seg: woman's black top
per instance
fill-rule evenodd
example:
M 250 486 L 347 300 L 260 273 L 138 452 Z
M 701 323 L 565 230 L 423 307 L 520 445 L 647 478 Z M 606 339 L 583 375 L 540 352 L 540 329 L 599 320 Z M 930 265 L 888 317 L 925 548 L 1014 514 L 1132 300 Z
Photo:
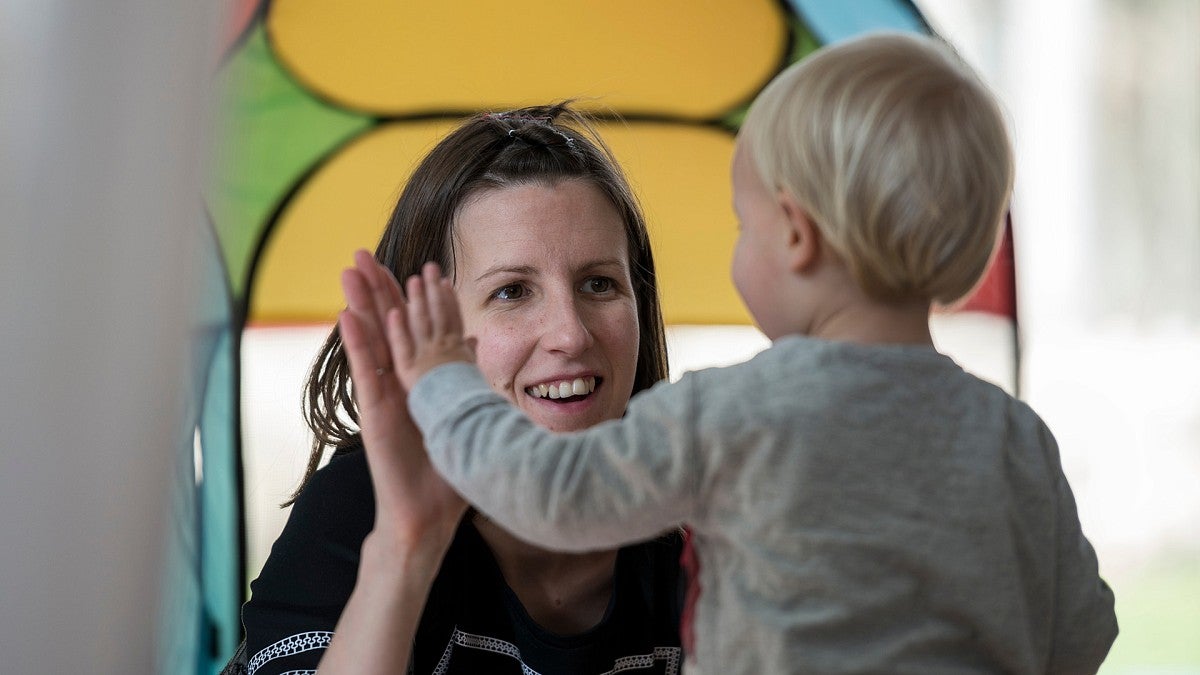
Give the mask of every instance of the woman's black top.
M 682 539 L 674 534 L 621 549 L 617 556 L 613 595 L 603 620 L 592 629 L 578 635 L 556 635 L 534 623 L 506 583 L 491 552 L 467 516 L 460 525 L 432 587 L 415 639 L 408 673 L 446 675 L 486 673 L 524 675 L 631 673 L 679 674 L 681 667 L 679 628 L 683 583 L 679 568 Z M 364 452 L 354 451 L 338 455 L 315 475 L 300 496 L 259 577 L 251 584 L 251 598 L 243 609 L 248 672 L 254 675 L 313 673 L 332 636 L 334 628 L 356 582 L 361 544 L 374 525 L 375 503 Z

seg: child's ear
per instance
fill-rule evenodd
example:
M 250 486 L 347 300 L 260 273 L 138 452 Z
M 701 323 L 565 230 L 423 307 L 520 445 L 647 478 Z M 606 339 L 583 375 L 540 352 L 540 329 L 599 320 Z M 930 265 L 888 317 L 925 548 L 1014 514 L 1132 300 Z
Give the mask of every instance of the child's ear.
M 786 219 L 785 244 L 789 270 L 798 273 L 804 273 L 810 270 L 819 259 L 821 252 L 821 235 L 810 215 L 786 190 L 779 190 L 778 198 Z

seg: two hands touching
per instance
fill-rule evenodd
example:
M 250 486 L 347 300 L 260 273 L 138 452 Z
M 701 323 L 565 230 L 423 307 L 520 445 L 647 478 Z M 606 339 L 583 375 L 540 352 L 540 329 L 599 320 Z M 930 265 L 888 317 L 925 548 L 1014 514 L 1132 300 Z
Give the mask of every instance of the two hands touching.
M 455 361 L 474 362 L 473 352 L 464 338 L 462 320 L 450 279 L 441 277 L 437 263 L 426 263 L 420 276 L 411 276 L 406 283 L 407 300 L 392 272 L 382 266 L 365 250 L 355 252 L 355 267 L 343 271 L 342 284 L 348 308 L 339 315 L 339 325 L 350 368 L 362 436 L 376 497 L 376 531 L 383 529 L 406 545 L 416 545 L 435 529 L 449 540 L 467 504 L 438 476 L 426 456 L 421 436 L 407 412 L 407 393 L 422 376 L 436 366 Z
M 463 337 L 462 323 L 453 289 L 434 264 L 426 265 L 421 276 L 409 279 L 407 302 L 396 279 L 365 250 L 355 253 L 355 267 L 344 271 L 341 279 L 348 308 L 338 316 L 341 336 L 349 364 L 362 439 L 375 495 L 375 524 L 362 545 L 357 583 L 338 621 L 334 636 L 320 663 L 320 672 L 378 675 L 396 672 L 396 664 L 409 663 L 411 644 L 430 589 L 468 504 L 437 474 L 424 449 L 422 437 L 407 411 L 407 392 L 425 372 L 442 363 L 475 360 Z
M 373 311 L 376 325 L 382 325 L 386 345 L 370 344 L 368 351 L 358 354 L 375 358 L 377 376 L 386 374 L 390 363 L 405 390 L 410 390 L 423 375 L 437 366 L 455 361 L 474 362 L 474 356 L 463 335 L 463 323 L 450 279 L 442 276 L 438 264 L 430 261 L 424 265 L 420 274 L 409 277 L 406 282 L 406 300 L 392 274 L 363 249 L 355 253 L 356 267 L 343 273 L 343 287 L 349 308 L 341 314 L 340 321 L 344 332 L 347 321 L 354 322 Z M 369 340 L 374 337 L 368 333 L 358 333 Z M 363 294 L 364 290 L 371 296 L 368 300 Z

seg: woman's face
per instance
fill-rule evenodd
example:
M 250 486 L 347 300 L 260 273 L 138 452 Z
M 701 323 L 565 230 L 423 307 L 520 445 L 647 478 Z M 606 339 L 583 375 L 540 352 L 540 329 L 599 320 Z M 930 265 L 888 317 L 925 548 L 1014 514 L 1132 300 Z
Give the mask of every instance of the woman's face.
M 637 307 L 632 287 L 624 224 L 615 208 L 595 186 L 582 180 L 563 180 L 552 185 L 536 183 L 479 192 L 465 202 L 455 224 L 455 283 L 468 337 L 476 339 L 477 364 L 493 388 L 514 402 L 537 424 L 556 431 L 578 430 L 623 414 L 633 387 L 639 342 Z

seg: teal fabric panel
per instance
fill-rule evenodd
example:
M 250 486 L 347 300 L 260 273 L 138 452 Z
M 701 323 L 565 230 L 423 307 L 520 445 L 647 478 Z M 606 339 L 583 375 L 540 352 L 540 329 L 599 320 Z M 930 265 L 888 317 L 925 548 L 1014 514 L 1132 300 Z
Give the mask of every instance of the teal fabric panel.
M 241 639 L 240 608 L 244 588 L 242 511 L 237 400 L 237 320 L 222 256 L 211 223 L 206 223 L 195 247 L 201 282 L 197 290 L 189 355 L 190 364 L 189 387 L 182 393 L 183 421 L 174 441 L 175 470 L 170 488 L 171 521 L 163 582 L 158 660 L 159 672 L 193 675 L 215 675 Z
M 227 323 L 219 332 L 212 354 L 202 412 L 199 421 L 199 435 L 204 473 L 199 484 L 200 575 L 203 601 L 202 628 L 206 633 L 202 638 L 209 648 L 200 654 L 201 666 L 198 673 L 216 673 L 235 649 L 241 637 L 240 610 L 243 595 L 242 514 L 237 399 L 236 343 L 233 337 L 233 327 Z
M 193 358 L 190 382 L 197 384 L 185 392 L 187 414 L 179 419 L 194 421 L 182 425 L 176 436 L 175 447 L 163 450 L 172 452 L 175 458 L 172 483 L 169 487 L 170 519 L 161 587 L 160 626 L 156 658 L 158 673 L 197 673 L 201 633 L 198 620 L 202 606 L 199 561 L 200 544 L 197 524 L 198 510 L 193 454 L 195 431 L 194 420 L 198 418 L 205 363 L 203 358 Z

